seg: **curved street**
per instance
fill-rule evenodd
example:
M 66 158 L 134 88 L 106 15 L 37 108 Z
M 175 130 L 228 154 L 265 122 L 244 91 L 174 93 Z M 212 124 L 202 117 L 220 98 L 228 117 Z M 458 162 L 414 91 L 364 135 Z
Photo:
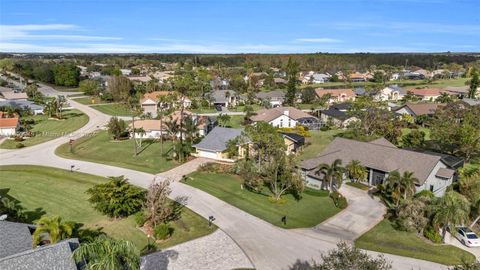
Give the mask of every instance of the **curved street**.
M 383 214 L 383 206 L 369 197 L 366 193 L 360 194 L 349 187 L 343 188 L 350 203 L 348 208 L 325 222 L 311 229 L 286 230 L 272 225 L 224 202 L 202 191 L 175 181 L 172 185 L 172 198 L 185 201 L 187 207 L 204 217 L 213 215 L 216 219 L 215 224 L 231 237 L 246 254 L 256 269 L 288 269 L 296 265 L 304 265 L 314 260 L 320 260 L 320 254 L 334 248 L 339 240 L 352 241 L 379 221 L 379 213 Z M 198 165 L 208 160 L 198 159 L 156 176 L 155 175 L 117 167 L 89 162 L 65 159 L 55 155 L 55 148 L 62 144 L 97 130 L 107 123 L 110 117 L 92 108 L 69 99 L 71 106 L 82 111 L 90 117 L 89 122 L 85 126 L 73 133 L 41 144 L 17 150 L 0 150 L 1 165 L 25 164 L 56 167 L 69 170 L 72 164 L 76 171 L 102 176 L 111 176 L 124 175 L 134 184 L 146 188 L 154 178 L 161 179 L 169 178 L 174 180 L 196 169 Z M 390 261 L 395 269 L 421 269 L 428 270 L 449 269 L 445 266 L 426 261 L 392 255 L 384 254 L 385 258 Z M 369 251 L 372 255 L 378 253 Z M 362 204 L 367 201 L 367 205 Z

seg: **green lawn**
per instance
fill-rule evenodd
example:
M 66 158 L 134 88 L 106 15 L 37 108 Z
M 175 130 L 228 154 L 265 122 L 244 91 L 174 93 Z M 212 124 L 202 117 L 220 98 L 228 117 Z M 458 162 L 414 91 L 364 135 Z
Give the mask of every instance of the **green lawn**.
M 467 79 L 465 78 L 454 78 L 456 79 L 436 80 L 430 83 L 426 83 L 426 81 L 422 80 L 402 80 L 390 81 L 386 82 L 386 85 L 396 84 L 401 85 L 407 88 L 426 87 L 438 87 L 443 88 L 449 86 L 464 86 Z M 371 85 L 375 84 L 371 82 L 357 82 L 353 83 L 337 82 L 326 82 L 328 83 L 319 84 L 301 85 L 299 89 L 308 88 L 317 88 L 321 87 L 326 89 L 332 87 L 340 88 L 341 87 L 349 87 L 347 88 L 362 86 Z
M 344 132 L 346 130 L 338 129 L 323 131 L 317 130 L 319 131 L 310 131 L 311 137 L 306 137 L 306 145 L 303 150 L 299 157 L 302 160 L 310 159 L 315 157 L 334 139 L 334 135 Z
M 191 109 L 190 111 L 194 113 L 215 113 L 217 112 L 215 108 L 213 106 L 209 108 L 208 107 L 204 108 Z
M 437 80 L 430 83 L 421 82 L 421 83 L 407 87 L 406 86 L 407 89 L 418 88 L 427 87 L 444 88 L 449 86 L 454 87 L 465 86 L 465 82 L 469 79 L 465 78 L 454 78 L 456 79 L 444 80 Z
M 86 124 L 89 120 L 88 116 L 78 110 L 74 109 L 72 110 L 67 110 L 63 112 L 64 119 L 60 120 L 54 119 L 50 119 L 45 115 L 37 115 L 33 116 L 25 117 L 25 119 L 34 119 L 35 123 L 32 128 L 32 132 L 36 133 L 36 136 L 30 138 L 26 138 L 22 143 L 26 146 L 30 146 L 45 142 L 65 135 L 74 131 L 80 128 Z M 12 140 L 6 139 L 0 146 L 0 148 L 9 149 L 15 149 L 18 142 Z
M 449 245 L 439 245 L 430 243 L 423 239 L 419 238 L 416 234 L 402 231 L 398 231 L 393 228 L 391 222 L 387 220 L 383 220 L 379 224 L 356 240 L 355 243 L 358 248 L 393 254 L 403 256 L 426 260 L 448 265 L 461 264 L 462 262 L 462 258 L 464 258 L 468 261 L 474 261 L 474 256 L 471 254 L 459 248 Z
M 88 97 L 74 98 L 73 100 L 82 104 L 87 105 L 101 104 L 105 104 L 109 102 L 106 102 L 97 97 L 89 96 Z M 92 98 L 94 102 L 92 104 Z
M 232 115 L 231 114 L 229 123 L 226 125 L 232 128 L 241 128 L 243 127 L 244 117 L 243 115 Z
M 166 157 L 161 155 L 161 149 L 159 141 L 151 144 L 145 143 L 142 147 L 144 150 L 137 156 L 133 156 L 134 140 L 113 141 L 112 137 L 104 130 L 92 136 L 85 136 L 75 141 L 73 145 L 73 154 L 70 150 L 70 146 L 67 144 L 62 145 L 56 149 L 56 154 L 63 157 L 71 159 L 76 159 L 100 163 L 151 173 L 157 173 L 169 170 L 178 165 L 175 161 L 167 160 Z M 164 154 L 170 150 L 172 145 L 170 141 L 164 141 Z
M 103 104 L 99 105 L 92 105 L 91 107 L 105 114 L 115 116 L 131 116 L 131 112 L 129 108 L 126 105 L 122 104 Z
M 28 210 L 29 223 L 35 220 L 44 214 L 51 215 L 59 215 L 66 220 L 84 224 L 84 228 L 97 229 L 101 228 L 102 231 L 115 238 L 128 240 L 134 243 L 141 250 L 147 243 L 147 236 L 136 227 L 133 216 L 122 219 L 111 219 L 96 211 L 88 201 L 88 195 L 84 192 L 93 185 L 107 181 L 104 178 L 77 172 L 72 173 L 68 171 L 54 168 L 35 166 L 0 166 L 0 195 L 4 196 L 6 194 L 18 200 L 24 208 Z M 181 218 L 173 224 L 174 232 L 171 238 L 161 243 L 160 248 L 174 245 L 206 235 L 214 231 L 215 227 L 209 228 L 207 221 L 187 208 L 183 208 Z
M 298 202 L 292 195 L 286 195 L 281 198 L 287 199 L 285 203 L 274 203 L 270 201 L 268 195 L 255 193 L 241 188 L 242 181 L 239 177 L 231 175 L 199 172 L 194 172 L 186 182 L 187 184 L 204 191 L 240 209 L 275 225 L 286 228 L 291 228 L 312 227 L 318 224 L 339 212 L 341 210 L 336 208 L 326 192 L 320 191 L 315 194 L 309 193 L 303 193 L 302 198 Z M 283 216 L 287 216 L 287 222 L 286 227 L 281 221 Z

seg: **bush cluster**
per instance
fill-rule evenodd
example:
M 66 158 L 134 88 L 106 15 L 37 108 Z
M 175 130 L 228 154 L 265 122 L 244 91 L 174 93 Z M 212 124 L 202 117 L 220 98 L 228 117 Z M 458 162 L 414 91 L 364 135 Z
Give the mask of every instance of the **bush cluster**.
M 345 209 L 348 205 L 348 203 L 345 197 L 338 192 L 335 191 L 331 193 L 330 196 L 332 199 L 336 207 L 341 209 Z
M 170 237 L 172 233 L 173 229 L 173 228 L 170 227 L 168 223 L 163 223 L 155 227 L 154 232 L 155 238 L 160 240 L 164 240 Z

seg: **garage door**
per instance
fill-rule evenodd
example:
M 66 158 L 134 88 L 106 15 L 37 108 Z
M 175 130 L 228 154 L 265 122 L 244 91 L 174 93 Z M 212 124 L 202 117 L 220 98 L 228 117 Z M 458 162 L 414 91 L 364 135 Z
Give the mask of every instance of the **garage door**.
M 209 158 L 213 159 L 217 159 L 218 157 L 216 152 L 207 151 L 203 150 L 199 150 L 201 151 L 198 151 L 198 155 L 201 157 Z

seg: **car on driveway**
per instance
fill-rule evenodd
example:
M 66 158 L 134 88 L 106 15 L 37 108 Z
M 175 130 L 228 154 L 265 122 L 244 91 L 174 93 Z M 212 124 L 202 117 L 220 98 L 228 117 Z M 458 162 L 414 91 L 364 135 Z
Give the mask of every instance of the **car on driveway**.
M 480 247 L 480 238 L 472 231 L 469 228 L 465 227 L 458 227 L 457 229 L 457 233 L 456 235 L 460 242 L 468 247 Z

